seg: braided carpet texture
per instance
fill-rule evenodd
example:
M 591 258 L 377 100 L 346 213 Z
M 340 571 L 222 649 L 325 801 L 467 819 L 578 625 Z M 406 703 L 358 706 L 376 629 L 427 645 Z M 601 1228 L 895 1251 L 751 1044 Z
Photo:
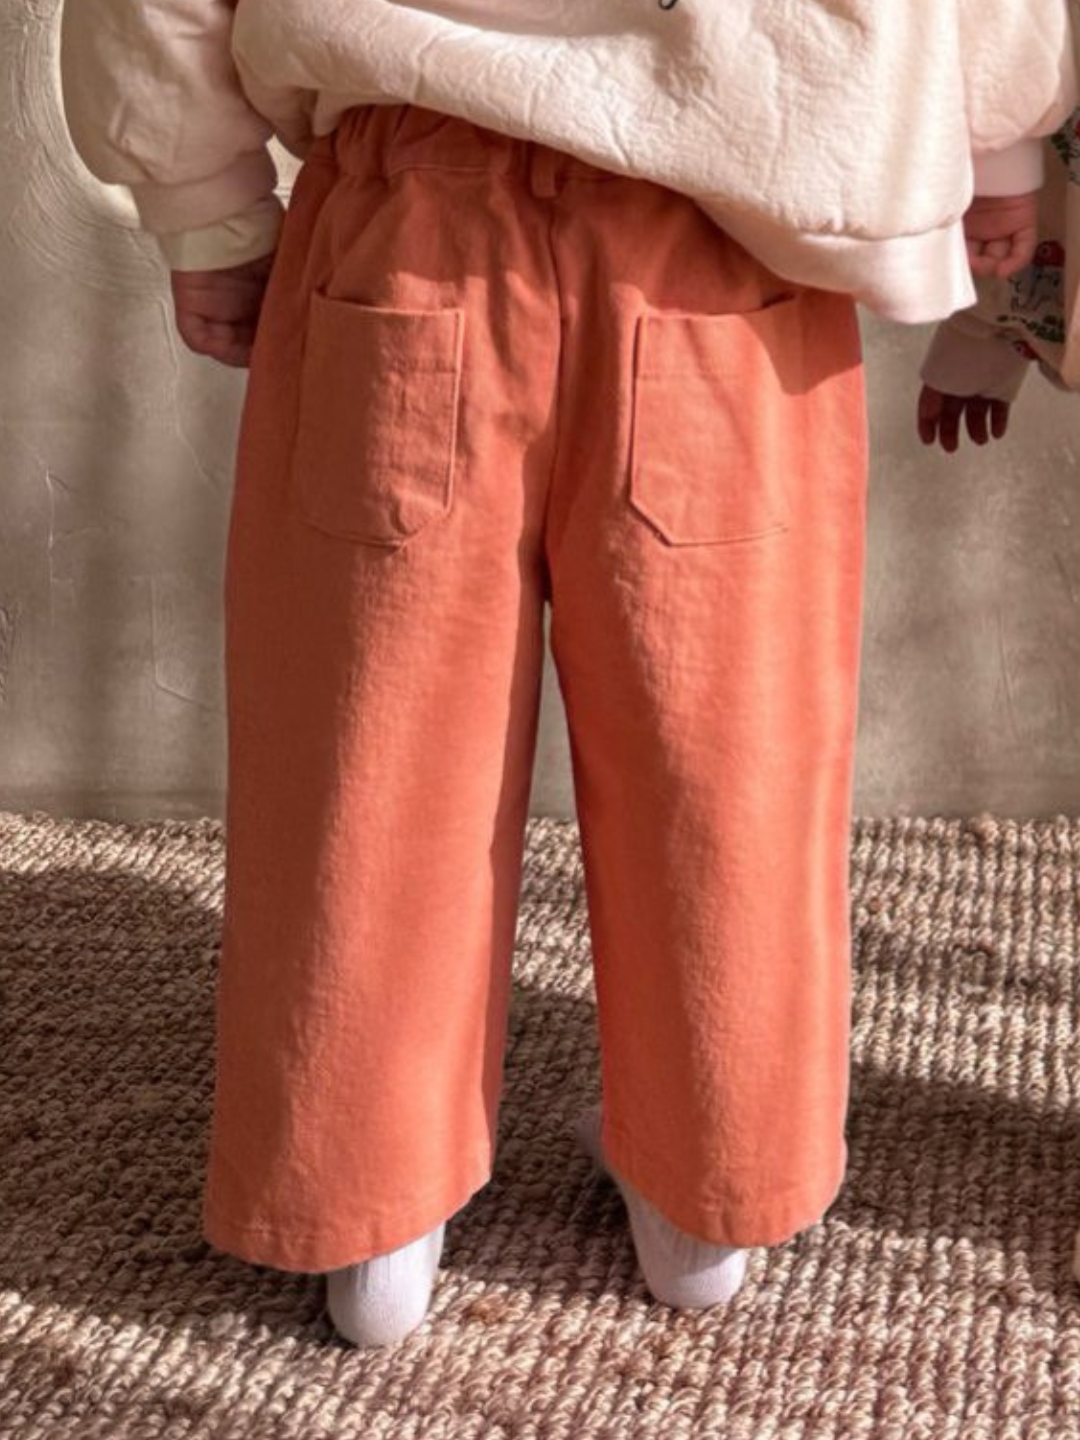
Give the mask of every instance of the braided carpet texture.
M 216 821 L 113 824 L 0 814 L 0 1435 L 6 1440 L 473 1440 L 633 1440 L 1039 1440 L 1080 1436 L 1080 1288 L 1069 1274 L 1073 1230 L 1080 1221 L 1080 964 L 1077 947 L 1080 822 L 895 821 L 858 823 L 852 853 L 858 952 L 850 1179 L 825 1223 L 776 1251 L 755 1254 L 744 1290 L 726 1310 L 678 1316 L 650 1302 L 637 1275 L 618 1192 L 576 1152 L 570 1127 L 598 1085 L 584 899 L 575 827 L 551 819 L 532 822 L 520 925 L 509 1067 L 496 1176 L 452 1223 L 431 1316 L 396 1350 L 361 1354 L 335 1338 L 322 1311 L 321 1280 L 248 1266 L 211 1250 L 199 1237 L 200 1185 L 212 1073 L 212 1001 L 223 867 L 223 829 Z

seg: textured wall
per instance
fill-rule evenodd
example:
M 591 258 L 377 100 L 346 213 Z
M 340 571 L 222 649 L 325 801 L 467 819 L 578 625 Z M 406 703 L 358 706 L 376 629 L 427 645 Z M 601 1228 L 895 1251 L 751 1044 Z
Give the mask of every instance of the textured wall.
M 58 113 L 55 56 L 56 0 L 0 0 L 0 506 L 0 806 L 108 816 L 219 811 L 224 777 L 224 729 L 219 596 L 230 478 L 243 377 L 189 355 L 170 334 L 166 283 L 152 246 L 133 229 L 125 199 L 94 184 L 72 156 Z M 1077 409 L 1069 400 L 1032 384 L 1010 440 L 982 458 L 970 451 L 958 462 L 926 455 L 913 441 L 911 419 L 921 333 L 867 326 L 875 449 L 858 800 L 862 813 L 996 810 L 1029 815 L 1080 809 L 1080 499 L 1076 492 Z M 571 804 L 560 713 L 548 685 L 535 798 L 538 808 L 560 812 Z
M 877 326 L 868 328 L 874 452 L 857 799 L 866 814 L 904 811 L 961 813 L 984 809 L 1012 815 L 1042 815 L 1080 810 L 1080 399 L 1063 395 L 1034 375 L 1028 380 L 1006 441 L 981 452 L 969 445 L 961 458 L 927 452 L 911 441 L 912 380 L 925 338 L 917 333 Z

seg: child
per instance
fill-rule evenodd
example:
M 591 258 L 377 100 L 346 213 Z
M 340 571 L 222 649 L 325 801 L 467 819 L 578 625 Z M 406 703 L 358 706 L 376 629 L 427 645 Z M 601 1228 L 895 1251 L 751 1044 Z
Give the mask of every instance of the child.
M 1057 122 L 1069 75 L 1062 0 L 1007 0 L 1010 43 L 981 19 L 965 77 L 957 7 L 806 0 L 806 26 L 792 26 L 790 4 L 685 0 L 427 0 L 417 3 L 239 0 L 80 0 L 65 13 L 62 65 L 72 136 L 97 175 L 127 185 L 171 266 L 180 333 L 200 352 L 250 367 L 225 576 L 230 781 L 215 1107 L 204 1221 L 211 1242 L 254 1263 L 328 1273 L 329 1310 L 341 1333 L 363 1345 L 396 1342 L 424 1318 L 450 1217 L 490 1177 L 541 666 L 544 604 L 569 722 L 599 1006 L 604 1104 L 582 1133 L 623 1189 L 638 1257 L 652 1295 L 675 1306 L 709 1307 L 739 1288 L 748 1247 L 781 1242 L 822 1216 L 843 1179 L 850 987 L 847 864 L 864 544 L 865 428 L 855 297 L 903 320 L 938 318 L 973 298 L 960 221 L 969 187 L 968 133 L 993 150 Z M 281 235 L 265 141 L 271 129 L 304 160 Z M 1029 81 L 1004 117 L 982 107 L 1022 65 Z
M 1080 311 L 1077 306 L 1080 272 L 1080 114 L 1078 108 L 1045 144 L 1033 163 L 1020 151 L 1012 152 L 1013 163 L 1001 166 L 999 194 L 991 182 L 969 212 L 968 223 L 992 245 L 998 234 L 1013 229 L 1018 215 L 1027 240 L 1021 254 L 1009 263 L 984 266 L 977 304 L 944 321 L 935 334 L 922 369 L 924 385 L 919 402 L 919 434 L 925 444 L 940 443 L 949 454 L 957 450 L 961 423 L 966 423 L 970 438 L 980 445 L 1006 434 L 1011 406 L 1033 361 L 1051 382 L 1067 390 L 1080 389 Z

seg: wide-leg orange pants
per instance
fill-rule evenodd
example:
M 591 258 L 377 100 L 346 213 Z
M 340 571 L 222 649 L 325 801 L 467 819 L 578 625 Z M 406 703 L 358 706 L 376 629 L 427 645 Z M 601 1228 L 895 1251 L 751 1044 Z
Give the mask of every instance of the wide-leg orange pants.
M 460 1208 L 490 1177 L 541 672 L 544 603 L 570 728 L 599 1004 L 606 1150 L 613 1165 L 680 1228 L 717 1244 L 776 1243 L 821 1217 L 844 1174 L 850 989 L 847 862 L 864 550 L 865 424 L 855 309 L 845 298 L 791 287 L 768 272 L 681 196 L 415 107 L 364 107 L 315 145 L 299 175 L 257 335 L 242 426 L 225 583 L 229 742 L 225 918 L 218 998 L 217 1082 L 204 1220 L 209 1241 L 245 1259 L 289 1270 L 329 1270 L 405 1244 Z

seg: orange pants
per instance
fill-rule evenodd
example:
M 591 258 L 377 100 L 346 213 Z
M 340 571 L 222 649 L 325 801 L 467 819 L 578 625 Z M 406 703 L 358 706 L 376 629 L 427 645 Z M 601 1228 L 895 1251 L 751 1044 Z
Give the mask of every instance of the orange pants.
M 716 1244 L 772 1244 L 820 1218 L 844 1174 L 850 988 L 847 865 L 864 549 L 865 432 L 859 339 L 850 301 L 782 283 L 676 193 L 412 107 L 364 107 L 315 145 L 298 177 L 257 335 L 243 420 L 228 550 L 225 603 L 229 747 L 225 916 L 218 999 L 218 1066 L 204 1226 L 209 1241 L 243 1258 L 288 1270 L 326 1271 L 402 1245 L 459 1209 L 490 1177 L 542 664 L 544 605 L 569 723 L 599 1005 L 606 1150 L 612 1165 L 679 1228 Z

